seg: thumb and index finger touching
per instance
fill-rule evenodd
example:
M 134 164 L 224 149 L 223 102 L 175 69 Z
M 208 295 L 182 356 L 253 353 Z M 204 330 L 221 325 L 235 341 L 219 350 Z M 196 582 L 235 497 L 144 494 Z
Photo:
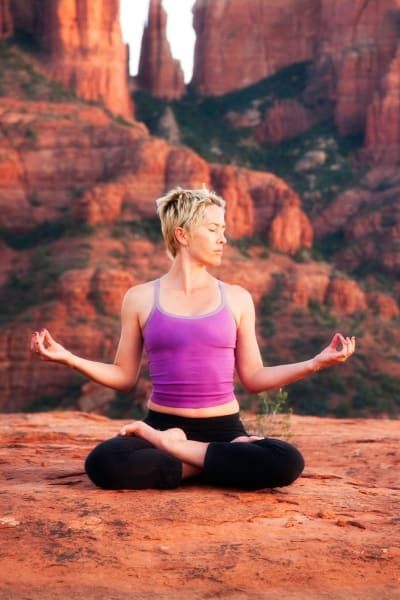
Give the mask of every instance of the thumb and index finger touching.
M 344 337 L 341 333 L 337 332 L 333 337 L 329 345 L 329 348 L 335 351 L 340 352 L 345 352 L 350 354 L 354 352 L 356 343 L 355 336 L 351 336 Z

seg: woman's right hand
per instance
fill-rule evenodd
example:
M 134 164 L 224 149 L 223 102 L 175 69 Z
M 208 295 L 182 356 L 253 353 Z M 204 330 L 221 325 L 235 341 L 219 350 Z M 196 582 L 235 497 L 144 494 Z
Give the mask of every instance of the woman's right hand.
M 43 329 L 39 332 L 35 331 L 32 335 L 30 350 L 38 355 L 41 360 L 51 361 L 71 365 L 72 353 L 64 348 L 63 346 L 55 341 L 50 334 L 47 329 Z

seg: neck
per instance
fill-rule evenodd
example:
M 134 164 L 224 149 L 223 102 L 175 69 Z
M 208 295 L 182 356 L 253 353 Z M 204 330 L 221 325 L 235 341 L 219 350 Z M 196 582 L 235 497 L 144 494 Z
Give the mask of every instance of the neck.
M 213 278 L 208 272 L 205 266 L 195 265 L 186 260 L 180 253 L 175 258 L 170 269 L 164 278 L 172 288 L 182 290 L 185 294 L 189 294 L 200 287 L 202 287 Z

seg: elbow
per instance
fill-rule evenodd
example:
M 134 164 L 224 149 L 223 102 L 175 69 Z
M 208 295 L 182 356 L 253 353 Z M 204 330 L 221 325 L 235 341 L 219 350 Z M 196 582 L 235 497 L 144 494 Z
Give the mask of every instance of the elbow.
M 125 380 L 123 380 L 119 381 L 117 385 L 113 386 L 115 387 L 113 388 L 119 392 L 125 393 L 129 393 L 132 390 L 136 383 L 136 378 L 135 380 L 129 379 Z
M 245 389 L 247 393 L 251 394 L 255 394 L 259 393 L 264 390 L 259 388 L 259 387 L 254 380 L 250 379 L 242 379 L 241 382 Z
M 248 376 L 241 378 L 241 382 L 245 389 L 249 394 L 258 394 L 269 390 L 276 386 L 272 385 L 262 377 L 259 376 L 258 371 Z
M 132 389 L 134 386 L 134 384 L 129 384 L 131 385 L 122 385 L 117 388 L 117 391 L 124 393 L 129 393 Z
M 265 391 L 256 386 L 252 385 L 245 385 L 245 390 L 250 394 L 257 394 L 263 391 Z

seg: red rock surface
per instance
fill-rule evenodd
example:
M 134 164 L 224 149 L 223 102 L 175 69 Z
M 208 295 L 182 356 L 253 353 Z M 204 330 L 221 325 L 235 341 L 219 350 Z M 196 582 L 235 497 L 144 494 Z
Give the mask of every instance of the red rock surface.
M 380 165 L 369 172 L 360 183 L 360 187 L 347 190 L 338 196 L 325 209 L 313 211 L 312 221 L 316 240 L 320 239 L 327 235 L 335 235 L 339 233 L 342 237 L 343 243 L 339 241 L 333 260 L 338 267 L 348 272 L 362 266 L 368 269 L 368 264 L 380 265 L 386 272 L 392 273 L 394 283 L 397 277 L 396 273 L 400 263 L 399 255 L 396 244 L 400 229 L 400 216 L 397 209 L 400 181 L 398 167 L 391 165 Z M 396 146 L 387 146 L 388 152 Z
M 395 58 L 391 61 L 390 66 L 386 74 L 383 78 L 380 88 L 375 93 L 367 112 L 366 133 L 365 145 L 367 152 L 380 162 L 398 163 L 400 159 L 400 56 L 400 46 L 399 44 Z
M 362 311 L 368 309 L 364 292 L 360 289 L 355 281 L 341 277 L 334 277 L 331 281 L 327 291 L 327 304 L 337 310 L 341 310 L 348 313 L 353 313 L 357 311 Z
M 297 105 L 291 110 L 292 100 L 277 103 L 267 111 L 257 132 L 259 140 L 279 141 L 309 128 L 317 118 L 320 101 L 332 103 L 335 121 L 340 133 L 345 135 L 364 132 L 367 124 L 368 132 L 367 145 L 393 162 L 399 155 L 398 126 L 392 127 L 393 120 L 398 123 L 398 93 L 399 66 L 396 57 L 398 41 L 398 2 L 394 0 L 353 1 L 282 0 L 270 4 L 251 0 L 245 3 L 240 0 L 219 0 L 212 2 L 197 0 L 194 6 L 194 27 L 197 34 L 192 82 L 201 95 L 220 95 L 246 87 L 275 73 L 280 69 L 298 62 L 311 61 L 313 65 L 307 88 L 308 105 L 312 107 L 312 114 L 305 106 Z
M 13 22 L 10 10 L 10 5 L 9 0 L 0 0 L 0 40 L 8 38 L 13 32 Z
M 272 144 L 277 144 L 287 139 L 300 135 L 309 130 L 312 125 L 317 121 L 315 111 L 310 110 L 305 107 L 296 100 L 290 99 L 275 101 L 271 108 L 266 111 L 261 122 L 255 129 L 255 136 L 258 142 L 264 142 Z
M 290 64 L 308 60 L 312 57 L 319 3 L 315 0 L 282 0 L 272 3 L 261 2 L 253 0 L 244 3 L 240 0 L 218 0 L 211 2 L 204 0 L 197 0 L 193 9 L 194 16 L 193 25 L 196 32 L 196 39 L 193 77 L 192 81 L 197 90 L 203 95 L 219 95 L 245 87 L 274 73 L 281 68 Z
M 211 179 L 213 187 L 227 200 L 227 224 L 230 235 L 234 238 L 239 238 L 256 234 L 260 234 L 266 238 L 272 248 L 291 254 L 304 247 L 311 247 L 313 238 L 313 229 L 310 221 L 302 209 L 300 200 L 297 194 L 281 179 L 268 172 L 262 172 L 229 166 L 211 165 Z
M 39 3 L 32 0 L 12 0 L 12 12 L 15 28 L 30 33 L 43 52 L 41 56 L 50 76 L 59 81 L 87 100 L 102 101 L 115 114 L 132 119 L 133 109 L 128 89 L 128 52 L 122 38 L 119 16 L 119 0 L 101 0 L 94 2 L 90 0 L 47 0 Z
M 143 124 L 136 123 L 129 127 L 118 126 L 102 109 L 70 103 L 27 102 L 1 98 L 0 115 L 3 125 L 0 135 L 0 189 L 1 225 L 10 230 L 26 230 L 45 221 L 55 221 L 72 204 L 77 203 L 86 188 L 99 182 L 113 178 L 127 171 L 131 164 L 133 149 L 137 140 L 149 137 Z
M 0 551 L 2 559 L 0 578 L 1 596 L 4 600 L 30 598 L 35 600 L 111 598 L 117 600 L 132 598 L 195 599 L 215 598 L 289 600 L 395 600 L 400 582 L 400 542 L 399 523 L 400 493 L 398 479 L 400 434 L 397 421 L 384 420 L 339 420 L 292 416 L 290 424 L 291 440 L 303 451 L 307 466 L 300 479 L 288 488 L 250 492 L 188 485 L 175 490 L 105 491 L 94 487 L 83 472 L 83 459 L 96 443 L 115 434 L 121 424 L 89 413 L 61 413 L 0 415 L 2 446 L 0 450 Z
M 139 84 L 151 94 L 157 97 L 171 100 L 179 98 L 185 93 L 184 75 L 179 61 L 173 58 L 167 37 L 166 30 L 167 19 L 165 11 L 160 0 L 151 0 L 149 6 L 148 20 L 143 34 L 138 73 L 137 77 Z

